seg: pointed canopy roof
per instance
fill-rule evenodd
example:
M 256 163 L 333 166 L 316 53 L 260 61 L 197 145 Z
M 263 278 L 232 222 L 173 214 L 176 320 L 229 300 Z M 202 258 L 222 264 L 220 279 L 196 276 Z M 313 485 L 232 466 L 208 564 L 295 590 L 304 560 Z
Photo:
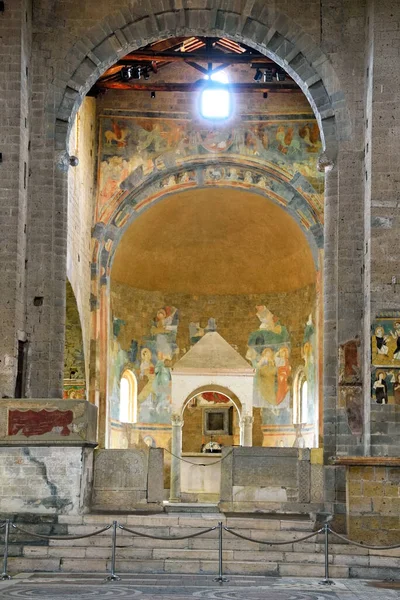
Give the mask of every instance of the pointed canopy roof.
M 254 376 L 254 370 L 240 354 L 217 332 L 209 332 L 200 339 L 174 366 L 172 370 L 174 374 L 220 374 L 250 376 Z

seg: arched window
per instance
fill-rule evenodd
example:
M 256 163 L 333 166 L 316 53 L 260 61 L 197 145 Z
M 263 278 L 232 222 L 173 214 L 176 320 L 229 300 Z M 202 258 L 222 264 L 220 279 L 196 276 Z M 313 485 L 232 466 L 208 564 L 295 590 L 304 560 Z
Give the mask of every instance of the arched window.
M 129 370 L 125 370 L 122 375 L 120 382 L 120 422 L 132 422 L 136 424 L 138 415 L 137 412 L 137 381 L 135 375 Z
M 294 378 L 293 389 L 293 424 L 302 424 L 307 423 L 308 415 L 308 384 L 305 372 L 303 368 L 300 368 L 297 372 Z

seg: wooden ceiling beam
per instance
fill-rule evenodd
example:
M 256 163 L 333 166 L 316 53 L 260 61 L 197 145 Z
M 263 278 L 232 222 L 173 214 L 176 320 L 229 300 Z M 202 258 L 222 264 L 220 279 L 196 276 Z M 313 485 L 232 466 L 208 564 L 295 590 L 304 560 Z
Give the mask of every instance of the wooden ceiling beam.
M 116 63 L 118 66 L 127 66 L 141 62 L 145 62 L 158 61 L 162 62 L 166 61 L 171 62 L 186 61 L 238 64 L 274 64 L 272 60 L 265 56 L 261 55 L 256 55 L 248 53 L 243 54 L 216 52 L 182 52 L 168 51 L 160 53 L 149 51 L 137 51 L 127 55 Z
M 98 81 L 94 87 L 97 89 L 105 89 L 156 92 L 195 92 L 199 91 L 203 88 L 205 83 L 203 80 L 198 82 L 188 83 L 142 83 L 137 80 L 132 80 L 127 82 L 111 80 L 113 81 L 104 80 Z M 261 93 L 266 92 L 270 93 L 301 92 L 301 90 L 296 84 L 290 83 L 234 83 L 229 85 L 229 90 L 234 93 Z

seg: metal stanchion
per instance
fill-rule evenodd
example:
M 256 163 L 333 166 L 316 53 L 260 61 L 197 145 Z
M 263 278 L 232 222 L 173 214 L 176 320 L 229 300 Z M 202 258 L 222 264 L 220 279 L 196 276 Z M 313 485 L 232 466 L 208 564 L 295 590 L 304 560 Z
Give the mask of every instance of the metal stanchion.
M 325 560 L 325 575 L 324 579 L 320 582 L 319 581 L 320 585 L 334 585 L 334 583 L 329 577 L 329 525 L 327 521 L 324 525 L 325 546 L 324 550 Z
M 10 580 L 11 578 L 7 571 L 8 569 L 8 553 L 9 537 L 10 525 L 10 521 L 11 520 L 7 519 L 5 525 L 5 536 L 4 547 L 3 568 L 3 572 L 0 578 L 0 580 Z
M 214 579 L 215 581 L 221 583 L 226 582 L 229 580 L 223 576 L 223 526 L 222 522 L 219 522 L 218 526 L 219 534 L 219 573 L 218 577 Z
M 113 521 L 112 544 L 111 570 L 111 571 L 109 576 L 107 576 L 106 581 L 117 581 L 121 579 L 120 577 L 115 574 L 116 551 L 116 547 L 117 529 L 118 523 L 117 521 Z

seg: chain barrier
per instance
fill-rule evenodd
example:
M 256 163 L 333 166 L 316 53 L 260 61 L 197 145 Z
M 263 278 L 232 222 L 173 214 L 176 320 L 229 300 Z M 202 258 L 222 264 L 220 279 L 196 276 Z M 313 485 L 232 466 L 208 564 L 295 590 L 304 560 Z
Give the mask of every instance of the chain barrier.
M 94 537 L 107 531 L 112 530 L 111 562 L 110 573 L 105 580 L 109 582 L 121 580 L 116 573 L 116 548 L 129 548 L 131 545 L 117 545 L 117 533 L 119 529 L 135 536 L 158 540 L 172 541 L 190 539 L 195 538 L 213 531 L 218 530 L 218 576 L 213 580 L 221 584 L 229 580 L 223 575 L 223 530 L 236 537 L 253 543 L 274 546 L 292 545 L 315 537 L 322 533 L 324 534 L 324 551 L 325 575 L 320 585 L 335 585 L 329 576 L 329 533 L 346 543 L 365 549 L 378 550 L 390 550 L 400 548 L 400 544 L 385 546 L 368 545 L 354 541 L 334 531 L 327 522 L 318 530 L 294 540 L 286 541 L 275 541 L 254 539 L 238 532 L 231 528 L 224 525 L 221 520 L 217 525 L 192 534 L 183 536 L 159 536 L 148 534 L 131 529 L 114 520 L 113 523 L 91 533 L 83 535 L 51 535 L 37 534 L 16 525 L 8 519 L 0 525 L 0 529 L 5 528 L 4 537 L 3 570 L 0 580 L 7 580 L 12 579 L 8 572 L 9 540 L 10 533 L 12 529 L 39 539 L 50 540 L 74 540 Z
M 48 536 L 41 534 L 37 534 L 30 531 L 24 529 L 12 523 L 13 528 L 27 535 L 31 535 L 32 536 L 40 539 L 57 540 L 74 540 L 93 537 L 102 533 L 112 528 L 112 525 L 109 525 L 101 529 L 96 531 L 89 534 L 81 535 L 66 535 Z
M 183 458 L 175 454 L 168 450 L 169 449 L 164 448 L 164 450 L 174 457 L 181 461 L 191 465 L 197 466 L 201 466 L 205 467 L 210 466 L 221 463 L 228 457 L 232 454 L 233 450 L 229 451 L 225 456 L 211 463 L 194 463 Z M 209 456 L 211 454 L 215 454 L 217 453 L 203 453 Z
M 387 546 L 382 546 L 368 545 L 350 540 L 350 539 L 336 532 L 330 528 L 329 527 L 330 532 L 333 535 L 338 538 L 345 542 L 358 547 L 366 549 L 377 550 L 389 550 L 396 549 L 400 548 L 400 544 L 393 545 Z
M 267 541 L 259 540 L 240 534 L 236 532 L 232 529 L 225 526 L 224 525 L 224 529 L 228 532 L 237 537 L 248 541 L 260 544 L 271 545 L 283 545 L 292 544 L 298 542 L 304 541 L 321 533 L 324 529 L 322 528 L 317 531 L 313 532 L 312 533 L 298 539 L 289 541 Z

